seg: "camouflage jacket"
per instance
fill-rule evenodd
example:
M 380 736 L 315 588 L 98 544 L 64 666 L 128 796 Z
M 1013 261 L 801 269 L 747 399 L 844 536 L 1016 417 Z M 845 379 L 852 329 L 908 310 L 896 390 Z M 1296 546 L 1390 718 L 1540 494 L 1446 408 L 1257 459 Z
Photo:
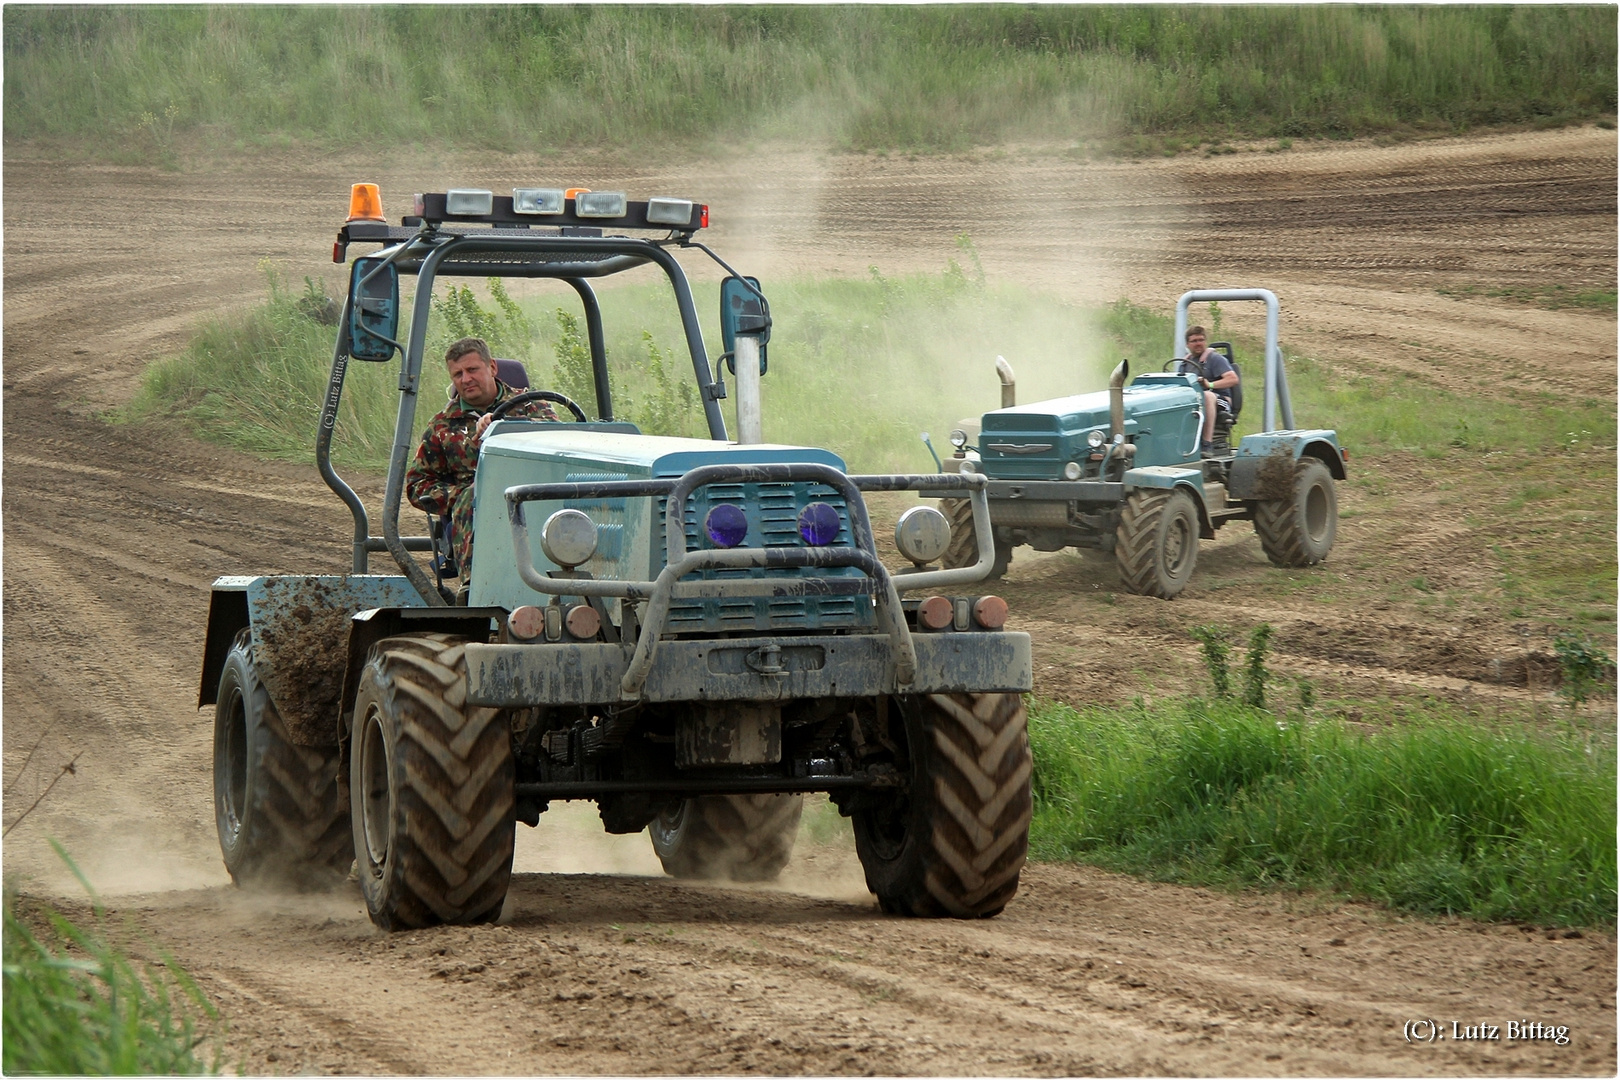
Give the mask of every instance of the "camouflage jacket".
M 496 400 L 486 409 L 469 408 L 459 396 L 433 418 L 424 434 L 406 478 L 406 494 L 414 506 L 439 516 L 451 515 L 459 501 L 470 504 L 470 492 L 478 460 L 480 442 L 474 435 L 479 418 L 490 409 L 520 392 L 504 383 L 498 383 Z M 516 407 L 508 417 L 555 421 L 557 417 L 546 401 L 536 401 Z

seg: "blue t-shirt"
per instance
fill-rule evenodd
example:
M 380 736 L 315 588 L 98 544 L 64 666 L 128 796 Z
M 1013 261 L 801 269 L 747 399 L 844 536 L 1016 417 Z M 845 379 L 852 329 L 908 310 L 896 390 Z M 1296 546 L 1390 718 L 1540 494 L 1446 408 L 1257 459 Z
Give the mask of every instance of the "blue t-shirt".
M 1210 349 L 1205 352 L 1203 359 L 1203 376 L 1207 382 L 1213 383 L 1235 369 L 1225 355 L 1217 350 Z M 1230 411 L 1234 386 L 1226 386 L 1215 390 L 1216 395 L 1226 402 Z M 1196 372 L 1197 368 L 1189 362 L 1187 369 Z

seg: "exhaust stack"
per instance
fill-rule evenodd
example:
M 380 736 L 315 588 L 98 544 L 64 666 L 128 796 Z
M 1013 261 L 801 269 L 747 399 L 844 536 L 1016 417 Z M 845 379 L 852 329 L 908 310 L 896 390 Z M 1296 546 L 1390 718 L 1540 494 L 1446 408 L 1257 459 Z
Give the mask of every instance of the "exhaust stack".
M 1012 367 L 1003 357 L 998 355 L 995 362 L 995 369 L 1001 384 L 1001 408 L 1008 408 L 1016 405 L 1016 382 Z
M 1109 381 L 1110 429 L 1110 442 L 1119 441 L 1124 433 L 1124 414 L 1123 387 L 1129 372 L 1128 359 L 1122 359 L 1111 375 Z

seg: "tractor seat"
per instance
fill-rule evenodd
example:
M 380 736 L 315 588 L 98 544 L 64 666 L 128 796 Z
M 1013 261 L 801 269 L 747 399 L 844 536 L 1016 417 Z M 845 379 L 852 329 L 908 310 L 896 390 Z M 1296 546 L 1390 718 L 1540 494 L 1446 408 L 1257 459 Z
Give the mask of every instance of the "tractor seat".
M 518 360 L 496 358 L 497 376 L 501 381 L 516 390 L 527 390 L 531 384 L 524 365 Z

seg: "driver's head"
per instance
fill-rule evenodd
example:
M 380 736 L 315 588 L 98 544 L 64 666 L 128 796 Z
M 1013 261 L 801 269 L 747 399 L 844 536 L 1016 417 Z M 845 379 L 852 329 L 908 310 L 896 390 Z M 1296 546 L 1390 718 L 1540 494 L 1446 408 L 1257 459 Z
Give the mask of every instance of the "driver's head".
M 1185 338 L 1189 356 L 1200 357 L 1207 349 L 1207 336 L 1205 328 L 1201 326 L 1192 326 L 1186 332 Z
M 498 394 L 497 368 L 485 340 L 475 337 L 467 337 L 454 342 L 446 352 L 446 364 L 455 391 L 467 406 L 478 409 L 485 408 L 494 402 Z

